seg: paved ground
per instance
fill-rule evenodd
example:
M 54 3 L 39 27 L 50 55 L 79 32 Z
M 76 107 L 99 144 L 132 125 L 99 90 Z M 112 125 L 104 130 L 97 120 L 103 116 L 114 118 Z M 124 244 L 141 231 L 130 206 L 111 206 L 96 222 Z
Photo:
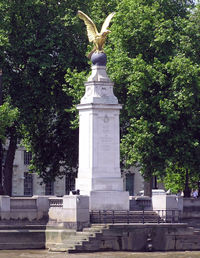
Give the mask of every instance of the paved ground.
M 98 257 L 105 258 L 200 258 L 200 252 L 165 252 L 159 253 L 161 252 L 149 253 L 142 253 L 122 252 L 107 252 L 87 253 L 77 254 L 55 253 L 49 253 L 48 251 L 44 250 L 24 250 L 20 251 L 18 250 L 4 251 L 0 250 L 0 258 L 100 258 Z

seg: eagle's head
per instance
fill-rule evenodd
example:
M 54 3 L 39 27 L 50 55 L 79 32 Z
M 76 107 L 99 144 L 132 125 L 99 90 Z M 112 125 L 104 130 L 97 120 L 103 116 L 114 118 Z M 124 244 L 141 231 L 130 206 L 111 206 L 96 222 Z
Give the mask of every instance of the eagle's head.
M 103 37 L 105 37 L 110 33 L 112 32 L 109 30 L 105 30 L 102 34 Z

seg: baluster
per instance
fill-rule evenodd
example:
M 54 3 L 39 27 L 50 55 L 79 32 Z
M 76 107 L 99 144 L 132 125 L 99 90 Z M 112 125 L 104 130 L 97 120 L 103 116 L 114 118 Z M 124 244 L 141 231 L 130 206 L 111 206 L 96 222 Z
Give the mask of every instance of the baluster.
M 112 224 L 114 224 L 114 209 L 112 212 Z
M 129 225 L 129 215 L 130 213 L 128 209 L 127 214 L 127 222 Z
M 99 221 L 97 222 L 101 223 L 102 221 L 101 215 L 101 211 L 99 209 Z
M 144 206 L 143 208 L 143 212 L 142 221 L 144 225 Z

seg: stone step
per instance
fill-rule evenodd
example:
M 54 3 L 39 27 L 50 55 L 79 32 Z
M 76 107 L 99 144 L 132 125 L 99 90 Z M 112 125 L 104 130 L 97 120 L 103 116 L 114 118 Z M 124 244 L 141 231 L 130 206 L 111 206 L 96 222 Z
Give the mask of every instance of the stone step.
M 91 245 L 90 243 L 93 238 L 94 242 L 97 236 L 102 234 L 102 230 L 108 228 L 108 225 L 96 224 L 94 225 L 92 225 L 91 228 L 84 228 L 82 232 L 76 232 L 76 235 L 71 236 L 70 238 L 64 239 L 63 239 L 62 243 L 56 243 L 58 244 L 52 243 L 48 243 L 48 245 L 49 251 L 54 252 L 63 252 L 74 253 L 86 250 L 88 250 L 86 246 Z
M 109 227 L 109 225 L 105 223 L 91 223 L 90 226 L 91 227 L 98 229 L 108 229 Z
M 57 246 L 61 246 L 72 247 L 76 245 L 82 245 L 84 241 L 85 242 L 89 242 L 89 239 L 85 240 L 87 239 L 80 240 L 76 239 L 70 239 L 72 240 L 67 240 L 61 243 L 57 243 L 55 244 L 53 243 L 48 245 L 48 248 Z
M 95 224 L 91 224 L 90 227 L 84 228 L 83 230 L 91 229 L 91 227 L 98 230 L 99 229 L 107 229 L 109 226 L 107 224 L 99 223 L 100 224 L 96 223 Z
M 85 237 L 75 236 L 72 238 L 72 237 L 68 239 L 65 239 L 61 242 L 65 244 L 79 242 L 88 241 L 89 239 L 89 237 Z
M 82 243 L 82 245 L 77 245 L 73 248 L 69 248 L 68 250 L 68 254 L 69 253 L 85 252 L 83 251 L 88 252 L 89 249 L 90 253 L 92 251 L 98 251 L 99 249 L 98 241 L 94 240 L 93 241 L 85 242 Z
M 84 247 L 91 243 L 89 242 L 91 241 L 84 241 L 80 242 L 75 242 L 61 243 L 52 245 L 48 247 L 48 250 L 52 252 L 58 251 L 57 252 L 61 251 L 64 252 L 68 252 L 73 251 L 71 252 L 83 251 L 84 249 L 86 250 L 88 249 Z
M 89 232 L 85 231 L 83 232 L 77 232 L 76 236 L 79 236 L 82 237 L 80 236 L 85 237 L 94 237 L 95 236 L 95 232 Z
M 56 244 L 56 245 L 49 248 L 48 250 L 51 252 L 70 252 L 69 250 L 73 251 L 72 252 L 76 250 L 78 245 L 74 246 L 76 245 L 70 245 Z M 80 247 L 79 251 L 81 249 Z
M 102 227 L 102 229 L 100 228 L 96 229 L 98 228 L 94 228 L 92 227 L 90 228 L 84 228 L 83 231 L 84 233 L 88 232 L 86 233 L 92 233 L 96 232 L 97 233 L 101 233 L 103 229 Z

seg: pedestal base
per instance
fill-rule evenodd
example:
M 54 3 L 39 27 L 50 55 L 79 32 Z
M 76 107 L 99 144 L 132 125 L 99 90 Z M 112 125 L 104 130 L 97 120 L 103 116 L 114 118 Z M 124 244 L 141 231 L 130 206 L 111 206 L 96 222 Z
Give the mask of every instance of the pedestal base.
M 113 191 L 122 192 L 123 190 L 123 182 L 122 178 L 115 178 L 113 177 L 109 178 L 103 177 L 101 178 L 76 178 L 76 189 L 79 189 L 81 195 L 90 195 L 90 192 L 93 191 L 97 192 L 106 191 L 112 192 Z
M 129 193 L 124 191 L 91 191 L 90 194 L 89 206 L 90 210 L 129 210 Z

